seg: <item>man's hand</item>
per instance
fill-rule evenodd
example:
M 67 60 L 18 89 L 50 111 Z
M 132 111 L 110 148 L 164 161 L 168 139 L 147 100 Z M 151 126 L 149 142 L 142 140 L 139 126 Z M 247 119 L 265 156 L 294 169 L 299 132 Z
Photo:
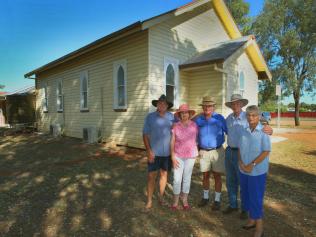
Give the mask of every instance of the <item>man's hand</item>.
M 272 135 L 273 134 L 273 130 L 272 127 L 266 124 L 266 126 L 265 124 L 262 130 L 262 131 L 268 135 Z
M 148 162 L 150 163 L 154 163 L 155 154 L 154 153 L 152 150 L 149 150 L 147 153 L 148 158 Z

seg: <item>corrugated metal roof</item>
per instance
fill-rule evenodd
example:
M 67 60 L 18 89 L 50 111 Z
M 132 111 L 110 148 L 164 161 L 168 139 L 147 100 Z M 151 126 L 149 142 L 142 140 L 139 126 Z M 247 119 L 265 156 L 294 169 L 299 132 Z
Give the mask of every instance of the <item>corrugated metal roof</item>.
M 203 51 L 197 54 L 180 65 L 180 68 L 184 68 L 201 65 L 212 63 L 216 63 L 223 62 L 245 44 L 246 44 L 249 39 L 249 36 L 245 36 L 235 40 L 231 40 L 220 43 L 215 45 L 211 48 L 205 51 Z
M 35 92 L 35 86 L 27 86 L 29 87 L 25 87 L 21 89 L 19 89 L 13 92 L 9 93 L 8 92 L 5 96 L 19 95 L 23 95 L 30 94 Z

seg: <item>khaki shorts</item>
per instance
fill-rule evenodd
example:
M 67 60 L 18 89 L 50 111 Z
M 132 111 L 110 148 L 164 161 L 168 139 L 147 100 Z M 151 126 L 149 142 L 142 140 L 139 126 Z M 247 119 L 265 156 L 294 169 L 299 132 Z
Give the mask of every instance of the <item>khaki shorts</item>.
M 200 170 L 201 172 L 205 172 L 212 171 L 220 173 L 225 174 L 225 151 L 223 147 L 221 145 L 221 147 L 215 150 L 205 151 L 207 150 L 201 150 L 199 151 L 200 161 Z

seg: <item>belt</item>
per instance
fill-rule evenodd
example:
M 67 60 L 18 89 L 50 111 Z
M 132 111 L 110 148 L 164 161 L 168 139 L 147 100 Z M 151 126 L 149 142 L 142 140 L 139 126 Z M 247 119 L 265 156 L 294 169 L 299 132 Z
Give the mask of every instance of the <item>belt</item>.
M 218 149 L 222 147 L 222 145 L 219 146 L 214 148 L 200 148 L 202 147 L 199 148 L 200 150 L 209 151 Z
M 236 147 L 232 147 L 228 146 L 228 148 L 230 148 L 232 150 L 238 151 L 237 150 L 240 148 Z

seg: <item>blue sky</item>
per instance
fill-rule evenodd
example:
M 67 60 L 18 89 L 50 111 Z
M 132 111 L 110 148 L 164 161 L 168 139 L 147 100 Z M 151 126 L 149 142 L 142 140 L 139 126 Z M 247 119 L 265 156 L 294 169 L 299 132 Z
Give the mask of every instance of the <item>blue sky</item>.
M 77 49 L 93 41 L 139 20 L 143 20 L 175 8 L 190 2 L 190 0 L 137 0 L 133 1 L 123 0 L 111 1 L 95 0 L 0 0 L 1 5 L 0 10 L 0 83 L 6 86 L 4 90 L 10 92 L 34 84 L 34 80 L 24 79 L 24 74 Z M 263 0 L 247 0 L 250 4 L 250 15 L 257 15 L 261 10 L 263 6 Z

